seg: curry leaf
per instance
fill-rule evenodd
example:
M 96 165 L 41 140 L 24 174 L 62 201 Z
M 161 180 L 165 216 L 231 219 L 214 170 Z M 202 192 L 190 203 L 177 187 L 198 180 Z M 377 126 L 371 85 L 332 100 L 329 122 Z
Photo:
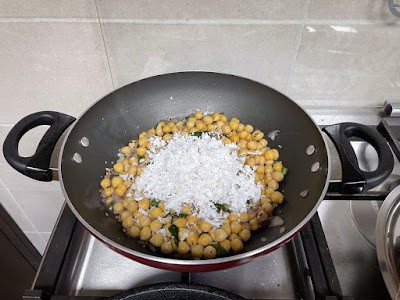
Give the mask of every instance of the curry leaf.
M 175 225 L 170 225 L 168 229 L 171 234 L 175 240 L 177 244 L 179 241 L 178 235 L 179 231 L 179 230 L 177 226 Z

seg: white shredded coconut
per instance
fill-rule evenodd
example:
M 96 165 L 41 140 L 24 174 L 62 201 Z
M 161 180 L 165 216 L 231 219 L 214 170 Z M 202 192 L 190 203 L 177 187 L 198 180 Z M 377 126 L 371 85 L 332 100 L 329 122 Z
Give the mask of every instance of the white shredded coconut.
M 224 145 L 221 139 L 211 136 L 204 132 L 200 138 L 192 135 L 184 136 L 175 134 L 168 144 L 160 138 L 151 139 L 152 147 L 149 152 L 149 163 L 144 169 L 143 173 L 138 177 L 132 186 L 135 190 L 135 199 L 139 201 L 143 197 L 159 199 L 165 201 L 167 210 L 180 211 L 183 203 L 189 204 L 198 216 L 208 221 L 213 225 L 219 227 L 222 219 L 226 214 L 216 208 L 215 203 L 222 204 L 231 211 L 244 212 L 248 209 L 246 203 L 253 203 L 259 200 L 261 195 L 261 185 L 255 183 L 254 171 L 241 160 L 236 153 L 237 145 L 233 144 Z

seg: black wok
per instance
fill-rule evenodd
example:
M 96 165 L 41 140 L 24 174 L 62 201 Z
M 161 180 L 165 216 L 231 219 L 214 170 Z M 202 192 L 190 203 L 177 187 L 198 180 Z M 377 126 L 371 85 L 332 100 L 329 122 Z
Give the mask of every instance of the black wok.
M 30 177 L 45 181 L 53 180 L 49 166 L 50 157 L 57 140 L 65 129 L 70 127 L 60 152 L 58 175 L 67 203 L 81 223 L 94 235 L 110 247 L 126 256 L 151 266 L 180 271 L 209 271 L 230 267 L 247 262 L 257 256 L 274 250 L 292 238 L 314 215 L 327 190 L 330 171 L 330 159 L 326 143 L 319 128 L 302 108 L 282 94 L 262 84 L 243 78 L 223 74 L 200 72 L 183 72 L 152 77 L 128 85 L 115 91 L 98 101 L 77 119 L 57 112 L 40 112 L 26 117 L 13 127 L 4 143 L 3 150 L 7 161 L 18 171 Z M 242 122 L 249 123 L 266 133 L 276 130 L 281 130 L 275 140 L 269 140 L 271 146 L 280 148 L 280 158 L 290 170 L 281 187 L 285 195 L 285 201 L 276 211 L 285 221 L 286 232 L 280 232 L 279 228 L 271 228 L 254 233 L 250 241 L 246 242 L 242 253 L 209 260 L 182 260 L 170 258 L 142 247 L 137 241 L 122 232 L 120 223 L 111 216 L 107 217 L 99 193 L 99 182 L 104 173 L 105 167 L 110 167 L 119 149 L 142 131 L 154 126 L 158 120 L 188 116 L 197 110 L 223 112 L 229 117 L 238 117 Z M 366 126 L 352 123 L 343 123 L 325 128 L 337 146 L 342 162 L 345 167 L 342 188 L 353 193 L 362 191 L 378 185 L 391 173 L 393 166 L 393 157 L 384 139 L 375 131 Z M 349 141 L 350 136 L 356 136 L 369 142 L 377 151 L 380 162 L 378 169 L 372 172 L 361 171 L 358 167 L 357 160 Z M 38 125 L 52 125 L 41 141 L 36 154 L 29 158 L 18 156 L 18 142 L 25 132 Z M 305 152 L 311 144 L 316 151 Z

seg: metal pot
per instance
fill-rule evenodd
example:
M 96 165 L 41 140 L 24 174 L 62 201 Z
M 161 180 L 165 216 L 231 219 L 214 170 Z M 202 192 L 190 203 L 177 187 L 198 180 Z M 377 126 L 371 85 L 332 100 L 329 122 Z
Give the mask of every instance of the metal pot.
M 327 190 L 330 176 L 330 159 L 326 143 L 318 126 L 298 105 L 282 94 L 262 84 L 246 79 L 230 75 L 202 72 L 185 72 L 157 76 L 132 83 L 109 94 L 93 105 L 76 120 L 72 117 L 57 112 L 39 112 L 26 117 L 14 126 L 5 140 L 3 148 L 4 154 L 10 165 L 20 172 L 34 179 L 46 181 L 52 180 L 52 174 L 49 168 L 50 157 L 57 140 L 65 129 L 70 127 L 64 141 L 59 158 L 58 173 L 62 190 L 69 206 L 81 223 L 95 236 L 115 251 L 147 265 L 178 271 L 209 271 L 231 267 L 247 262 L 258 256 L 272 251 L 291 239 L 314 215 Z M 285 221 L 286 232 L 280 232 L 279 228 L 271 228 L 254 233 L 250 241 L 246 242 L 242 253 L 210 260 L 183 260 L 170 258 L 146 249 L 122 232 L 120 223 L 114 218 L 105 216 L 105 209 L 99 197 L 99 182 L 104 173 L 104 168 L 110 166 L 120 148 L 142 131 L 154 126 L 158 120 L 186 116 L 196 111 L 218 111 L 239 119 L 265 132 L 281 130 L 276 139 L 270 141 L 270 145 L 280 148 L 280 158 L 290 171 L 282 186 L 286 200 L 276 211 Z M 382 182 L 393 170 L 393 156 L 384 139 L 374 130 L 366 126 L 352 123 L 343 123 L 323 128 L 336 144 L 343 166 L 343 181 L 339 188 L 354 193 L 371 188 Z M 359 169 L 356 157 L 348 139 L 353 136 L 366 140 L 377 150 L 380 163 L 374 172 L 365 172 Z M 28 158 L 18 156 L 18 141 L 27 131 L 39 125 L 51 125 L 42 139 L 35 154 Z

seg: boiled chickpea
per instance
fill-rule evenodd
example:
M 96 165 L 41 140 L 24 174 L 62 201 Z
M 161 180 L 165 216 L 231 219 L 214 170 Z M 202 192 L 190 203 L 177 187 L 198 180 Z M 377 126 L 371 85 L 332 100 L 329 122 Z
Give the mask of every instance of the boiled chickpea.
M 251 157 L 247 159 L 246 164 L 251 167 L 254 167 L 256 163 L 255 158 Z
M 257 149 L 257 142 L 253 141 L 249 141 L 246 146 L 248 150 L 251 150 L 252 151 Z
M 233 130 L 237 130 L 239 126 L 239 122 L 238 120 L 236 121 L 232 119 L 229 123 L 230 128 Z
M 122 162 L 120 162 L 116 163 L 113 167 L 114 171 L 118 173 L 123 173 L 124 171 L 124 166 Z
M 104 191 L 104 195 L 108 197 L 111 196 L 114 191 L 114 188 L 112 187 L 107 187 L 109 188 L 105 188 Z
M 101 180 L 100 184 L 103 189 L 104 189 L 110 186 L 111 184 L 111 182 L 109 178 L 105 178 Z
M 221 226 L 221 230 L 222 229 L 229 235 L 232 233 L 230 225 L 230 223 L 226 224 L 224 224 Z
M 241 223 L 247 223 L 249 219 L 249 217 L 248 213 L 241 213 L 239 217 Z
M 123 179 L 121 177 L 117 176 L 113 177 L 111 181 L 111 185 L 115 188 L 119 185 L 123 183 Z
M 190 120 L 189 119 L 186 123 L 186 127 L 189 129 L 194 127 L 195 126 L 195 122 Z
M 239 222 L 235 221 L 231 223 L 231 229 L 233 233 L 237 234 L 242 230 L 242 226 Z
M 251 235 L 250 231 L 247 229 L 242 229 L 239 233 L 239 238 L 240 236 L 241 240 L 246 242 L 247 241 L 250 239 Z
M 105 201 L 106 206 L 107 205 L 110 205 L 113 201 L 112 197 L 107 197 Z
M 215 248 L 212 246 L 208 246 L 204 248 L 204 253 L 203 251 L 204 258 L 209 259 L 215 258 L 217 253 Z
M 138 201 L 138 205 L 140 209 L 141 208 L 144 210 L 149 210 L 150 204 L 150 203 L 149 199 L 145 198 L 143 199 Z
M 232 141 L 228 138 L 224 138 L 223 141 L 224 145 L 226 145 L 232 143 Z
M 250 134 L 246 131 L 240 131 L 242 132 L 238 132 L 240 133 L 238 134 L 241 139 L 246 139 L 246 137 Z
M 264 147 L 266 147 L 268 145 L 268 141 L 266 139 L 262 138 L 259 142 L 259 144 L 263 146 Z
M 239 141 L 240 140 L 239 136 L 235 133 L 234 133 L 230 135 L 230 140 L 235 143 Z
M 194 115 L 194 119 L 195 117 L 198 121 L 199 120 L 203 118 L 203 114 L 201 112 L 197 111 Z
M 211 115 L 210 117 L 208 114 L 208 116 L 204 116 L 203 121 L 206 125 L 212 124 L 213 123 L 213 119 Z
M 214 122 L 216 122 L 220 120 L 221 119 L 221 115 L 218 113 L 216 112 L 212 114 L 212 118 Z
M 237 221 L 239 217 L 238 216 L 236 213 L 230 213 L 229 217 L 228 218 L 230 222 L 232 222 Z
M 269 203 L 264 203 L 262 206 L 262 207 L 266 213 L 270 216 L 271 216 L 273 211 L 273 207 L 272 207 L 271 203 L 267 202 Z
M 274 152 L 271 150 L 267 150 L 264 154 L 265 159 L 268 161 L 272 160 L 273 162 L 274 158 Z
M 140 228 L 136 226 L 134 226 L 130 227 L 127 231 L 127 232 L 131 237 L 135 238 L 139 237 L 141 230 Z
M 163 226 L 163 224 L 158 220 L 154 220 L 149 224 L 151 225 L 149 225 L 152 232 L 156 232 L 162 228 Z
M 201 230 L 204 232 L 209 232 L 211 230 L 212 226 L 211 224 L 205 221 L 201 221 L 199 225 Z
M 157 218 L 162 215 L 163 212 L 161 208 L 157 207 L 153 207 L 150 211 L 149 215 L 153 218 Z
M 194 231 L 189 231 L 187 236 L 186 241 L 190 246 L 196 245 L 198 241 L 199 237 L 198 233 Z
M 125 218 L 122 220 L 122 226 L 125 228 L 129 228 L 134 225 L 135 222 L 134 219 L 130 216 Z
M 231 247 L 231 241 L 228 239 L 226 239 L 219 244 L 224 248 L 227 253 L 230 251 Z
M 125 193 L 127 189 L 125 185 L 121 184 L 116 188 L 115 189 L 115 193 L 120 197 L 124 196 Z
M 228 236 L 227 232 L 222 229 L 217 229 L 214 234 L 215 236 L 214 240 L 218 242 L 221 242 L 227 238 Z
M 149 242 L 155 247 L 160 247 L 164 242 L 164 238 L 162 234 L 155 234 L 150 238 Z
M 141 147 L 137 148 L 137 154 L 141 156 L 144 156 L 146 153 L 147 152 L 145 147 Z
M 244 130 L 249 133 L 252 133 L 254 129 L 252 125 L 247 124 L 247 126 L 246 124 Z
M 239 239 L 233 239 L 231 242 L 231 247 L 234 252 L 238 252 L 242 250 L 243 248 L 243 244 L 241 240 Z
M 166 133 L 165 135 L 164 133 L 163 140 L 166 141 L 170 141 L 172 139 L 172 135 L 168 133 Z
M 259 229 L 259 224 L 257 220 L 256 219 L 251 219 L 249 222 L 250 228 L 253 232 L 254 231 Z
M 238 126 L 237 130 L 235 130 L 239 133 L 243 131 L 244 131 L 245 125 L 242 123 L 241 122 Z
M 228 239 L 231 241 L 235 239 L 240 239 L 240 238 L 237 234 L 233 233 L 230 235 L 229 235 Z
M 265 165 L 264 170 L 266 175 L 267 174 L 272 174 L 274 171 L 272 166 L 270 165 Z
M 176 218 L 173 223 L 175 223 L 173 224 L 179 228 L 184 228 L 186 225 L 186 219 L 184 218 Z
M 183 255 L 187 253 L 191 250 L 191 248 L 188 243 L 184 241 L 180 241 L 178 245 L 177 252 L 179 254 Z
M 189 215 L 187 218 L 187 222 L 190 224 L 192 224 L 196 223 L 198 219 L 197 217 L 193 215 Z
M 145 147 L 147 142 L 147 139 L 145 138 L 140 138 L 138 141 L 138 145 L 141 147 Z
M 256 171 L 257 174 L 264 174 L 265 170 L 265 167 L 263 165 L 259 165 Z
M 170 242 L 164 242 L 161 246 L 161 251 L 163 254 L 167 254 L 167 255 L 173 252 L 173 248 Z
M 205 131 L 207 128 L 206 124 L 205 124 L 201 121 L 197 121 L 196 124 L 196 128 L 200 131 Z
M 268 181 L 268 187 L 273 188 L 271 189 L 276 190 L 280 187 L 279 186 L 278 182 L 273 179 L 272 179 Z
M 223 124 L 222 129 L 223 134 L 227 134 L 231 133 L 231 127 L 228 125 L 224 125 Z
M 272 173 L 272 178 L 278 182 L 279 182 L 283 181 L 284 177 L 283 173 L 279 171 L 276 171 Z
M 256 141 L 261 141 L 259 140 L 263 139 L 264 135 L 264 133 L 259 130 L 255 130 L 252 134 L 253 139 Z
M 149 226 L 146 226 L 142 228 L 140 232 L 140 239 L 143 240 L 149 240 L 151 236 L 151 230 Z
M 198 259 L 202 258 L 204 251 L 204 247 L 200 245 L 193 245 L 191 248 L 191 253 L 193 257 Z
M 120 219 L 123 220 L 127 217 L 131 217 L 132 215 L 132 213 L 127 210 L 123 210 L 125 211 L 122 211 L 120 215 Z
M 277 203 L 279 204 L 283 202 L 284 197 L 283 194 L 278 191 L 275 191 L 271 196 L 271 198 L 272 202 Z
M 227 117 L 223 114 L 221 114 L 221 121 L 226 122 L 227 122 Z
M 140 216 L 139 220 L 139 224 L 144 227 L 147 226 L 149 226 L 150 225 L 152 221 L 150 217 L 145 215 L 141 215 L 143 216 Z
M 134 200 L 132 201 L 127 204 L 127 208 L 130 212 L 134 212 L 138 210 L 138 203 Z
M 120 213 L 124 210 L 124 206 L 123 206 L 122 202 L 117 202 L 113 205 L 113 209 L 114 213 Z
M 210 235 L 205 233 L 203 233 L 203 235 L 202 233 L 198 239 L 198 244 L 201 244 L 199 245 L 205 246 L 209 245 L 212 241 L 212 239 Z

